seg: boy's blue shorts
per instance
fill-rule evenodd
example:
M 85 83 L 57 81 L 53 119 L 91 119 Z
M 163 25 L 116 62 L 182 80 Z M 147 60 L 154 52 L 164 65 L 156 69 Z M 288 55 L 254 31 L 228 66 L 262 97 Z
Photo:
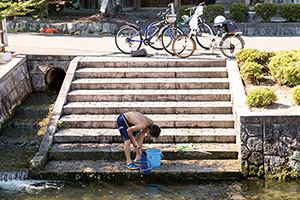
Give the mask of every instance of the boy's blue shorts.
M 122 138 L 122 141 L 130 140 L 129 136 L 128 135 L 127 130 L 129 127 L 129 125 L 126 118 L 124 114 L 122 114 L 118 116 L 117 121 L 117 125 Z M 142 132 L 140 129 L 139 131 L 133 132 L 133 135 L 134 137 Z

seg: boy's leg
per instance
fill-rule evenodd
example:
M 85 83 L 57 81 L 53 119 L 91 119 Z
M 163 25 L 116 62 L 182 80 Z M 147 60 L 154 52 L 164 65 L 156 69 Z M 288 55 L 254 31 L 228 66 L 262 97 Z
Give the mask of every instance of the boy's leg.
M 130 154 L 130 147 L 131 141 L 130 140 L 126 140 L 125 142 L 124 140 L 124 151 L 126 159 L 126 163 L 128 164 L 132 163 L 131 157 Z

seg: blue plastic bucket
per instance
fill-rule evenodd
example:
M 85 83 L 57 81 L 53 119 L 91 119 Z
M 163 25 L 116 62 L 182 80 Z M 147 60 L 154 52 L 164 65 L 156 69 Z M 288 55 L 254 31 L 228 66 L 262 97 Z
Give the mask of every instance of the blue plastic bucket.
M 147 158 L 150 163 L 152 167 L 159 167 L 161 164 L 161 159 L 163 158 L 162 151 L 159 149 L 148 149 L 150 150 L 146 150 Z

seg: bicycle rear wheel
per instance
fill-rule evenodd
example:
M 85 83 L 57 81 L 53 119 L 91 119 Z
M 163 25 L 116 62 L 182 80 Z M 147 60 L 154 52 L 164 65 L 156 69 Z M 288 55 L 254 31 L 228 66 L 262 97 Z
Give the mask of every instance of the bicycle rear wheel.
M 181 58 L 186 58 L 192 55 L 194 52 L 196 48 L 196 45 L 194 39 L 190 37 L 185 35 L 180 35 L 182 36 L 177 37 L 174 41 L 172 45 L 172 48 L 175 55 Z
M 229 58 L 235 58 L 237 53 L 244 48 L 244 42 L 240 35 L 227 35 L 221 40 L 219 45 L 220 47 L 220 49 L 223 55 Z
M 161 33 L 161 28 L 160 24 L 164 22 L 162 21 L 154 21 L 148 25 L 147 30 L 145 34 L 146 38 L 150 38 L 148 37 L 152 35 L 152 37 L 150 41 L 149 42 L 149 46 L 153 48 L 154 49 L 159 50 L 163 50 L 162 42 L 161 40 L 161 36 L 160 31 Z M 155 28 L 151 28 L 151 26 L 155 26 Z
M 210 49 L 210 44 L 214 36 L 214 32 L 212 28 L 209 24 L 205 23 L 201 23 L 198 28 L 195 37 L 197 42 L 203 49 L 208 50 Z
M 178 36 L 183 35 L 184 35 L 184 32 L 179 28 L 175 26 L 171 27 L 167 27 L 163 29 L 161 38 L 162 40 L 162 45 L 163 47 L 169 54 L 174 55 L 172 47 L 173 40 L 174 41 Z
M 139 50 L 142 44 L 142 37 L 139 31 L 135 28 L 131 26 L 125 25 L 126 26 L 122 26 L 116 34 L 115 37 L 115 43 L 117 47 L 121 52 L 126 54 L 130 54 L 131 51 Z

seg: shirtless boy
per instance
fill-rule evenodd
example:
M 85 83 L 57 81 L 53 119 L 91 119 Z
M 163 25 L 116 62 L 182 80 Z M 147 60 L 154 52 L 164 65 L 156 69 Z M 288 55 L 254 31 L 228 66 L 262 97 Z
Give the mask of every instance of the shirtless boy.
M 117 125 L 124 143 L 124 150 L 127 164 L 126 167 L 133 170 L 135 169 L 139 169 L 139 166 L 135 164 L 140 162 L 140 152 L 137 147 L 133 139 L 133 137 L 135 137 L 137 141 L 139 148 L 142 148 L 143 142 L 144 137 L 147 132 L 147 136 L 156 137 L 156 139 L 159 135 L 161 131 L 159 126 L 154 124 L 152 120 L 140 113 L 136 112 L 128 112 L 122 114 L 118 116 L 117 121 Z M 131 160 L 130 151 L 130 144 L 132 143 L 136 151 L 136 156 L 134 162 Z

